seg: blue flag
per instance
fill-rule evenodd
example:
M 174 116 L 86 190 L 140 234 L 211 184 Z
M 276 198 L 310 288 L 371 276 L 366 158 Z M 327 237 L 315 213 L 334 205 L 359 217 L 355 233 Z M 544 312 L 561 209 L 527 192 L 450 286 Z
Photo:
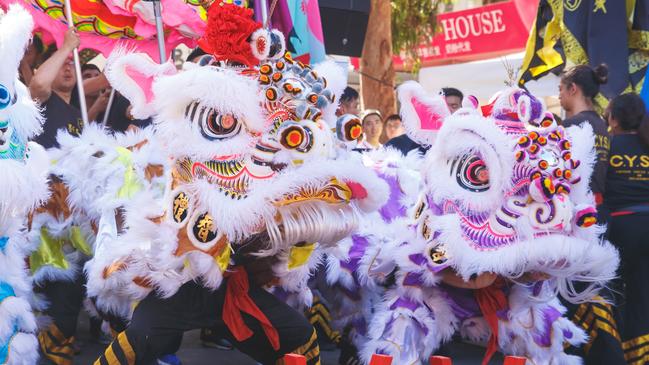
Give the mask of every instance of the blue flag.
M 645 76 L 645 77 L 642 89 L 640 95 L 644 102 L 647 109 L 647 113 L 649 114 L 649 67 Z

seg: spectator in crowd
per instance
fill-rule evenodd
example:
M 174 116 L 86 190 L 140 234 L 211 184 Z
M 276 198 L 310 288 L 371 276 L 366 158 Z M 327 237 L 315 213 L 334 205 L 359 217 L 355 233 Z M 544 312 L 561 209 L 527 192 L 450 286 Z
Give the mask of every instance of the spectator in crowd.
M 364 111 L 362 120 L 363 140 L 358 144 L 357 148 L 361 150 L 375 150 L 383 147 L 379 140 L 381 136 L 383 128 L 383 123 L 380 111 L 373 109 L 369 109 Z
M 43 44 L 41 40 L 38 36 L 34 36 L 25 53 L 20 63 L 19 67 L 19 71 L 20 79 L 25 85 L 29 85 L 30 82 L 33 75 L 34 70 L 38 64 L 40 59 L 43 54 L 44 50 Z
M 189 62 L 198 63 L 198 62 L 202 56 L 206 55 L 208 54 L 199 47 L 195 47 L 186 58 L 186 62 Z
M 406 132 L 402 124 L 401 118 L 398 114 L 394 114 L 387 117 L 385 121 L 384 133 L 387 140 L 389 140 L 402 135 Z
M 340 98 L 340 105 L 337 111 L 337 116 L 341 116 L 346 114 L 360 115 L 359 104 L 359 96 L 358 92 L 354 89 L 350 87 L 346 87 L 343 93 Z
M 608 152 L 610 143 L 606 123 L 594 110 L 594 99 L 599 92 L 600 86 L 607 82 L 608 70 L 604 64 L 593 68 L 587 65 L 578 65 L 568 70 L 562 74 L 559 86 L 559 98 L 561 106 L 566 112 L 566 117 L 562 125 L 567 127 L 589 123 L 593 129 L 596 138 L 595 143 L 597 158 L 591 182 L 591 189 L 595 195 L 597 204 L 602 205 L 605 186 L 606 172 L 608 164 Z
M 447 105 L 451 113 L 454 113 L 461 108 L 464 97 L 463 93 L 459 89 L 451 87 L 445 87 L 441 89 Z
M 622 319 L 621 336 L 626 358 L 628 363 L 644 363 L 638 355 L 649 351 L 649 313 L 649 244 L 646 239 L 649 235 L 649 122 L 645 113 L 645 106 L 641 98 L 635 94 L 623 94 L 612 100 L 609 106 L 608 121 L 611 131 L 610 155 L 606 177 L 605 204 L 610 211 L 609 236 L 610 241 L 619 248 L 621 259 L 620 271 L 622 284 L 621 291 L 624 297 L 621 309 Z
M 411 139 L 407 134 L 404 133 L 389 140 L 385 145 L 387 147 L 395 148 L 405 155 L 411 151 L 417 149 L 421 155 L 425 154 L 429 147 L 420 145 Z M 451 113 L 455 112 L 461 108 L 464 96 L 460 90 L 450 87 L 444 87 L 441 91 L 445 98 L 446 103 Z
M 92 92 L 85 91 L 86 106 L 88 107 L 88 117 L 90 121 L 101 121 L 108 105 L 110 93 L 110 89 L 105 89 Z M 101 71 L 98 66 L 88 63 L 81 66 L 83 80 L 88 80 L 101 76 Z
M 31 95 L 44 107 L 43 114 L 45 118 L 45 123 L 43 127 L 43 133 L 34 139 L 46 148 L 57 147 L 56 136 L 58 129 L 64 129 L 73 134 L 79 134 L 83 127 L 80 110 L 70 104 L 77 81 L 71 52 L 79 45 L 79 37 L 75 30 L 70 29 L 66 32 L 62 46 L 51 55 L 35 72 L 29 84 Z M 105 88 L 109 86 L 107 79 L 102 75 L 84 81 L 85 92 L 92 93 Z

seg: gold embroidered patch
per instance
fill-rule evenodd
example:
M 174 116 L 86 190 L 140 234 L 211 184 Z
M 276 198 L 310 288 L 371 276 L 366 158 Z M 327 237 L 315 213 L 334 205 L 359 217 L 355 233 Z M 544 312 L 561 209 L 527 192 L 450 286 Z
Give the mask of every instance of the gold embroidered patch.
M 173 218 L 176 223 L 181 223 L 188 217 L 189 198 L 186 193 L 180 192 L 174 197 L 173 204 Z
M 330 204 L 347 203 L 351 200 L 352 192 L 348 185 L 333 178 L 329 182 L 325 187 L 305 187 L 300 189 L 297 193 L 285 195 L 284 197 L 274 202 L 275 206 L 285 206 L 290 204 L 315 200 L 322 201 Z

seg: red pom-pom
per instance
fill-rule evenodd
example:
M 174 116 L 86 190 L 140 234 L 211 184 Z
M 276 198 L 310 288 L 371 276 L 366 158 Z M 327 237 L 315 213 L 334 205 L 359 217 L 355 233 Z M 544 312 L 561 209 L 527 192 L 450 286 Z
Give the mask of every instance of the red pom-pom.
M 201 49 L 217 58 L 219 60 L 226 60 L 240 63 L 249 67 L 256 65 L 260 62 L 253 54 L 249 40 L 253 32 L 262 27 L 261 23 L 253 21 L 253 10 L 228 3 L 214 3 L 210 8 L 208 12 L 207 27 L 205 34 L 198 42 Z

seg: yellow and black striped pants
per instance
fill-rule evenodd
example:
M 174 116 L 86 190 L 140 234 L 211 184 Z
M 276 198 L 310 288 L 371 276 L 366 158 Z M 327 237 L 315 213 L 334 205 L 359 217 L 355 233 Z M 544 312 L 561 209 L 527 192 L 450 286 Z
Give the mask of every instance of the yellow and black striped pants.
M 273 365 L 282 364 L 281 358 L 287 353 L 296 353 L 306 356 L 308 365 L 320 365 L 320 354 L 318 340 L 312 325 L 298 312 L 263 289 L 251 286 L 248 295 L 269 320 L 279 335 L 279 350 L 274 350 L 259 322 L 254 318 L 246 314 L 242 314 L 244 322 L 254 332 L 251 337 L 243 341 L 237 341 L 222 320 L 222 315 L 226 281 L 218 290 L 211 291 L 194 282 L 184 284 L 175 295 L 166 299 L 159 298 L 153 293 L 139 304 L 127 329 L 121 332 L 100 358 L 95 361 L 94 365 L 146 365 L 158 357 L 176 352 L 180 344 L 179 339 L 185 331 L 207 327 L 219 332 L 238 349 L 264 365 Z
M 57 365 L 71 365 L 75 354 L 74 345 L 77 324 L 79 314 L 82 308 L 82 304 L 85 293 L 83 275 L 80 273 L 74 281 L 49 281 L 35 287 L 35 292 L 45 296 L 49 304 L 44 314 L 51 318 L 52 324 L 47 328 L 41 331 L 38 336 L 39 343 L 42 356 Z
M 341 340 L 341 336 L 339 332 L 333 329 L 332 318 L 329 309 L 319 296 L 315 295 L 314 294 L 312 306 L 305 312 L 309 321 L 316 329 L 320 334 L 326 336 L 333 344 L 339 344 Z

